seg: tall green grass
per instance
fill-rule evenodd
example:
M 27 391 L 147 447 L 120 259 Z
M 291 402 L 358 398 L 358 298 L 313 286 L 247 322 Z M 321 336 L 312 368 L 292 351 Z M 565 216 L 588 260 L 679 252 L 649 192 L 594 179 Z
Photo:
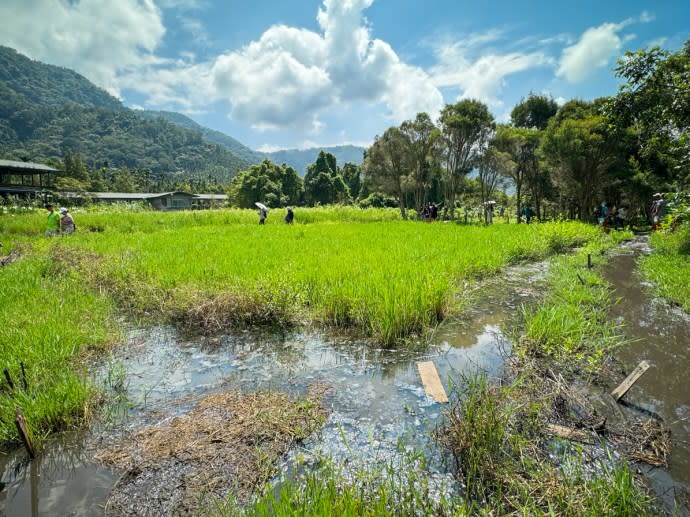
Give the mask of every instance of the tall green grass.
M 463 302 L 460 281 L 494 274 L 507 265 L 526 259 L 536 259 L 596 237 L 596 229 L 577 223 L 558 223 L 539 225 L 460 226 L 452 224 L 426 224 L 398 221 L 362 223 L 347 222 L 289 226 L 285 225 L 205 224 L 197 226 L 172 226 L 177 217 L 173 215 L 158 231 L 150 232 L 150 221 L 120 230 L 110 229 L 102 233 L 85 233 L 62 241 L 67 246 L 86 250 L 101 257 L 97 270 L 108 272 L 99 281 L 114 289 L 122 304 L 149 312 L 159 307 L 183 320 L 202 303 L 215 300 L 221 304 L 230 297 L 235 301 L 228 306 L 261 309 L 268 304 L 272 304 L 271 317 L 279 324 L 290 324 L 306 313 L 308 318 L 328 325 L 359 329 L 382 344 L 389 345 L 436 324 L 450 309 Z M 264 302 L 259 305 L 251 302 L 258 299 Z M 248 316 L 247 321 L 262 320 Z
M 653 249 L 653 253 L 640 259 L 640 268 L 644 275 L 654 283 L 660 295 L 669 300 L 681 306 L 686 311 L 690 311 L 690 225 L 686 224 L 673 232 L 655 232 L 649 241 Z
M 73 424 L 85 416 L 91 388 L 85 380 L 88 373 L 79 358 L 89 349 L 104 346 L 117 338 L 114 311 L 126 311 L 132 317 L 174 322 L 185 328 L 221 331 L 237 326 L 263 324 L 296 325 L 311 322 L 358 331 L 385 345 L 393 345 L 431 327 L 470 300 L 462 288 L 464 281 L 492 274 L 517 261 L 541 257 L 597 238 L 597 229 L 578 223 L 531 225 L 462 226 L 449 223 L 428 224 L 395 220 L 394 211 L 324 208 L 297 212 L 298 225 L 256 224 L 253 211 L 228 210 L 168 213 L 107 210 L 74 214 L 79 229 L 75 235 L 50 239 L 42 237 L 45 211 L 0 216 L 0 243 L 20 252 L 20 260 L 0 269 L 0 362 L 16 377 L 21 361 L 25 364 L 30 389 L 0 392 L 1 441 L 15 439 L 12 411 L 21 403 L 36 436 Z M 299 224 L 300 219 L 316 221 L 312 224 Z
M 552 358 L 565 370 L 572 373 L 594 373 L 601 365 L 606 353 L 624 342 L 614 323 L 608 321 L 608 312 L 611 302 L 608 284 L 601 276 L 597 267 L 606 260 L 605 251 L 629 234 L 616 232 L 590 243 L 575 254 L 559 257 L 552 262 L 547 279 L 549 290 L 548 296 L 536 306 L 523 309 L 524 328 L 514 348 L 514 352 L 520 355 Z M 592 257 L 593 269 L 588 269 L 588 255 Z
M 118 332 L 114 325 L 112 306 L 108 300 L 78 286 L 70 272 L 58 271 L 50 260 L 39 252 L 38 256 L 25 257 L 0 270 L 0 368 L 7 368 L 15 386 L 13 391 L 4 380 L 0 394 L 0 443 L 17 440 L 13 413 L 17 407 L 24 412 L 30 431 L 37 443 L 48 433 L 81 424 L 87 413 L 93 392 L 89 374 L 82 360 L 89 349 L 101 347 L 113 341 Z

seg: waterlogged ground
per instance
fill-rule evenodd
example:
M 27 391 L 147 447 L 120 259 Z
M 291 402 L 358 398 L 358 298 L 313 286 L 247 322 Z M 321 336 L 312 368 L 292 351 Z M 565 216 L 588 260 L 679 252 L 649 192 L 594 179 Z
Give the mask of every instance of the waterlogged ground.
M 423 452 L 430 462 L 432 485 L 438 494 L 456 491 L 448 466 L 430 436 L 441 420 L 443 408 L 424 393 L 416 368 L 418 360 L 433 360 L 445 385 L 452 388 L 453 382 L 462 382 L 462 375 L 481 367 L 496 373 L 510 344 L 501 331 L 501 325 L 514 316 L 520 304 L 534 298 L 546 268 L 544 263 L 509 269 L 503 277 L 486 282 L 474 295 L 472 307 L 462 321 L 448 321 L 435 332 L 431 347 L 423 352 L 387 351 L 347 339 L 326 338 L 318 333 L 257 334 L 249 332 L 207 340 L 184 340 L 171 327 L 131 331 L 130 344 L 101 367 L 97 375 L 120 395 L 120 403 L 111 406 L 91 434 L 64 437 L 49 444 L 36 461 L 28 463 L 22 450 L 1 460 L 0 515 L 103 515 L 108 495 L 121 473 L 103 468 L 91 461 L 95 452 L 128 432 L 190 410 L 200 398 L 220 390 L 238 387 L 245 390 L 273 389 L 302 394 L 315 381 L 331 386 L 324 402 L 331 412 L 323 430 L 289 455 L 281 466 L 281 472 L 300 472 L 325 455 L 348 464 L 354 469 L 363 465 L 400 463 L 408 456 L 398 445 Z M 142 514 L 146 514 L 145 503 L 141 501 Z
M 623 332 L 632 341 L 629 345 L 618 350 L 616 355 L 627 375 L 643 360 L 647 360 L 651 365 L 650 369 L 636 382 L 622 400 L 624 409 L 629 417 L 654 416 L 661 418 L 670 429 L 672 446 L 668 469 L 644 468 L 656 491 L 671 508 L 678 506 L 677 510 L 683 515 L 690 515 L 690 389 L 688 385 L 688 367 L 690 363 L 690 316 L 678 308 L 652 295 L 652 286 L 644 283 L 636 269 L 636 261 L 641 254 L 649 252 L 646 237 L 641 237 L 623 246 L 619 254 L 612 258 L 605 271 L 605 277 L 611 282 L 619 301 L 612 309 L 610 317 L 623 324 Z

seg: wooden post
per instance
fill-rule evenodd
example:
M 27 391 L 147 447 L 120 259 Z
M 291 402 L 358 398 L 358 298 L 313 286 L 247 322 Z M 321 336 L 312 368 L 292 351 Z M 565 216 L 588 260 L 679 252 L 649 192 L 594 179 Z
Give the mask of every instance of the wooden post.
M 639 378 L 643 374 L 647 371 L 650 366 L 647 361 L 642 361 L 626 378 L 611 394 L 615 401 L 619 401 L 632 386 Z
M 4 368 L 3 372 L 6 379 L 11 390 L 14 390 L 14 385 L 8 369 L 6 368 Z
M 591 269 L 592 267 L 592 263 L 591 254 L 588 254 L 587 257 L 587 265 L 588 269 Z
M 22 380 L 23 388 L 25 392 L 28 391 L 28 385 L 26 377 L 25 365 L 24 365 L 23 361 L 20 363 L 22 375 Z
M 18 432 L 27 451 L 32 459 L 35 458 L 35 453 L 29 434 L 28 429 L 25 418 L 20 408 L 16 407 L 15 410 L 15 422 Z

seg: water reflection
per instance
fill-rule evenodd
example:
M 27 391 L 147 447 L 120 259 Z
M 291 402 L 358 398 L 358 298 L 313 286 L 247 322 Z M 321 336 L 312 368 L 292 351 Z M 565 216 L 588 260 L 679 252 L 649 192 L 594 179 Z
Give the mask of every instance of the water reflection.
M 639 379 L 625 396 L 623 401 L 630 417 L 658 415 L 671 430 L 672 449 L 668 469 L 646 469 L 658 493 L 672 506 L 676 505 L 672 500 L 687 501 L 685 511 L 690 514 L 689 496 L 690 480 L 690 399 L 687 384 L 687 368 L 690 358 L 690 317 L 681 310 L 653 296 L 649 285 L 644 283 L 636 271 L 636 262 L 640 254 L 648 251 L 646 238 L 642 237 L 631 242 L 627 247 L 627 251 L 613 258 L 605 270 L 605 276 L 612 284 L 618 301 L 611 311 L 611 318 L 623 324 L 623 333 L 632 342 L 618 350 L 616 355 L 622 366 L 618 381 L 622 380 L 624 373 L 629 373 L 642 360 L 650 361 L 651 368 Z

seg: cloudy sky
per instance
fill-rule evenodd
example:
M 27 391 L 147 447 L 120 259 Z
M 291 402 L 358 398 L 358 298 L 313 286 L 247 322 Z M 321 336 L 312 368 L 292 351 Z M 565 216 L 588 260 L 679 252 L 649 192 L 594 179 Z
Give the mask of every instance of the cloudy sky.
M 459 0 L 128 0 L 1 0 L 0 19 L 5 20 L 0 42 L 34 59 L 74 69 L 119 98 L 129 107 L 180 111 L 203 125 L 226 133 L 254 149 L 271 150 L 345 144 L 369 145 L 375 136 L 424 110 L 435 120 L 442 105 L 471 97 L 485 101 L 499 121 L 506 121 L 513 106 L 531 92 L 548 94 L 560 102 L 575 97 L 587 99 L 616 93 L 618 82 L 611 70 L 624 51 L 657 45 L 676 51 L 690 36 L 690 11 L 685 0 L 550 0 L 470 2 Z

